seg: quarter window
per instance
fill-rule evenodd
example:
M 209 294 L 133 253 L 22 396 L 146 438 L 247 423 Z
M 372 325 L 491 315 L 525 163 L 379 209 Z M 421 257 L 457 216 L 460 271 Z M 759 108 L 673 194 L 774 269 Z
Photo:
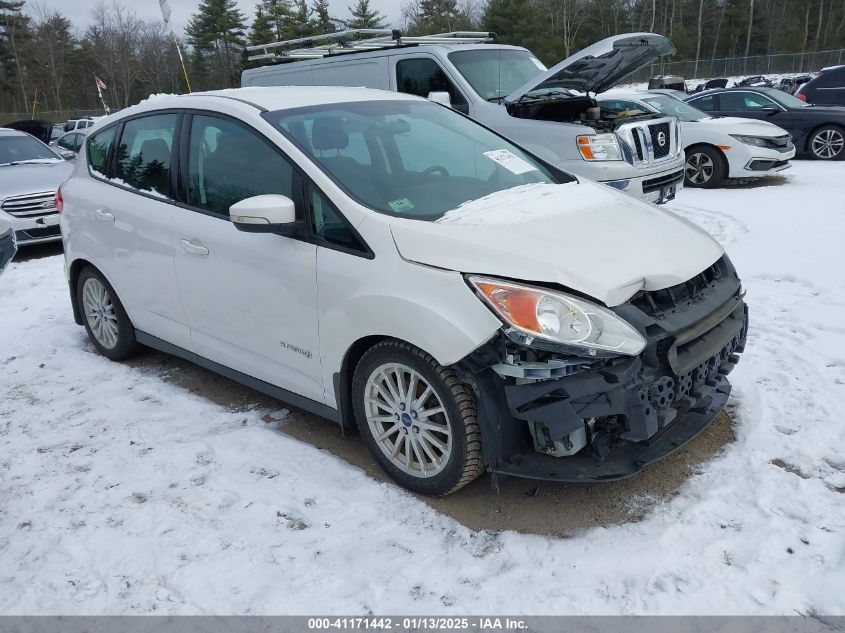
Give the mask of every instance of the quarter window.
M 432 92 L 449 92 L 451 103 L 454 109 L 464 113 L 468 112 L 468 105 L 464 96 L 455 86 L 437 62 L 427 58 L 400 60 L 397 64 L 397 83 L 398 91 L 423 97 L 427 97 Z
M 88 152 L 87 152 L 89 167 L 93 172 L 97 172 L 102 176 L 107 176 L 107 166 L 109 154 L 114 140 L 116 127 L 111 127 L 91 136 L 88 141 Z
M 312 186 L 310 196 L 311 216 L 310 220 L 312 232 L 318 240 L 340 247 L 361 251 L 365 250 L 338 210 L 334 206 L 317 188 Z
M 179 114 L 163 114 L 138 118 L 127 121 L 124 126 L 117 152 L 115 177 L 124 184 L 143 192 L 170 198 L 171 166 L 171 151 L 175 129 Z
M 199 115 L 193 117 L 190 139 L 188 174 L 188 204 L 228 219 L 230 206 L 249 197 L 267 194 L 279 194 L 293 198 L 293 166 L 264 140 L 243 126 L 224 119 Z

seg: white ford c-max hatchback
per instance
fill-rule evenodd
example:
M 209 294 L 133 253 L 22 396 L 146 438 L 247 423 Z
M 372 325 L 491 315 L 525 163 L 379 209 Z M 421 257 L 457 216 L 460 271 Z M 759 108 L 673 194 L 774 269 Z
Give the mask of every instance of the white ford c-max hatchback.
M 485 472 L 564 481 L 608 480 L 629 476 L 676 449 L 707 426 L 726 402 L 730 387 L 725 378 L 744 347 L 748 315 L 737 274 L 722 248 L 707 233 L 663 210 L 558 171 L 489 130 L 448 108 L 414 97 L 364 89 L 295 87 L 246 89 L 150 99 L 102 122 L 88 137 L 72 177 L 56 192 L 74 315 L 99 351 L 113 360 L 125 359 L 143 345 L 176 354 L 347 427 L 357 426 L 378 463 L 403 486 L 428 494 L 450 493 Z

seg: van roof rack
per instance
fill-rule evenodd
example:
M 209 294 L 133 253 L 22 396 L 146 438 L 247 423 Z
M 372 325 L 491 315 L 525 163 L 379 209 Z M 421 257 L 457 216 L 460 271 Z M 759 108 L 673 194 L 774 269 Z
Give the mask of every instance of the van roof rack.
M 332 55 L 343 54 L 422 44 L 468 44 L 481 43 L 495 40 L 496 34 L 492 32 L 460 31 L 424 36 L 403 36 L 400 30 L 393 29 L 351 29 L 342 31 L 244 47 L 244 57 L 245 61 L 269 60 L 280 62 L 285 62 L 326 57 Z

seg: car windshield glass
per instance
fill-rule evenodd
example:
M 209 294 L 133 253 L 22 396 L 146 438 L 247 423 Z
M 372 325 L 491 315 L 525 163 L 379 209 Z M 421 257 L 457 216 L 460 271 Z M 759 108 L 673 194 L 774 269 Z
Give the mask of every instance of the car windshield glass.
M 678 117 L 681 121 L 688 122 L 698 121 L 709 117 L 709 115 L 684 102 L 669 96 L 654 96 L 650 95 L 642 99 L 644 101 L 664 114 Z
M 488 50 L 468 50 L 449 53 L 449 59 L 476 92 L 487 101 L 505 97 L 538 75 L 546 71 L 545 66 L 528 51 L 492 48 Z
M 18 164 L 24 162 L 35 162 L 63 160 L 48 147 L 36 139 L 28 135 L 0 135 L 0 165 Z
M 809 104 L 789 94 L 779 90 L 773 89 L 765 89 L 761 91 L 778 103 L 788 108 L 799 108 L 807 107 Z
M 423 101 L 369 101 L 316 106 L 269 113 L 262 115 L 294 142 L 347 193 L 362 204 L 384 214 L 423 220 L 435 220 L 464 203 L 496 192 L 531 183 L 558 183 L 571 181 L 572 177 L 548 167 L 496 134 L 443 106 Z

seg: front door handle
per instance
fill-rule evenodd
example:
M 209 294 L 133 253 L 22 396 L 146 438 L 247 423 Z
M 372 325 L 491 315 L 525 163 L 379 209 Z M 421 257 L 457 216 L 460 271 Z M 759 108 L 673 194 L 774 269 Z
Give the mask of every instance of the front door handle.
M 199 241 L 194 239 L 190 240 L 186 239 L 182 239 L 181 242 L 183 248 L 187 253 L 200 256 L 205 256 L 209 255 L 209 249 Z
M 95 212 L 95 217 L 99 220 L 105 222 L 114 223 L 115 219 L 114 215 L 110 212 L 104 209 L 97 209 Z

